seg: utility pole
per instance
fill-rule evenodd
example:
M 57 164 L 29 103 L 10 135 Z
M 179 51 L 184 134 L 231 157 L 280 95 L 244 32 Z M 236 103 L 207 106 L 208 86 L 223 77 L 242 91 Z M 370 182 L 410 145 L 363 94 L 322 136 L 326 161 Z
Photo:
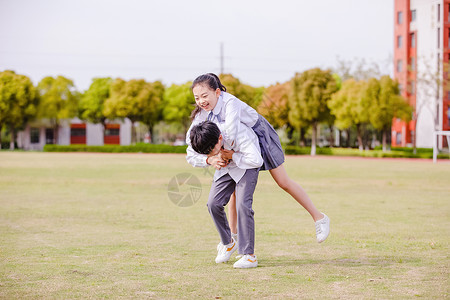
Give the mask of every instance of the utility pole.
M 220 74 L 223 74 L 224 72 L 224 55 L 223 42 L 221 42 L 220 45 Z

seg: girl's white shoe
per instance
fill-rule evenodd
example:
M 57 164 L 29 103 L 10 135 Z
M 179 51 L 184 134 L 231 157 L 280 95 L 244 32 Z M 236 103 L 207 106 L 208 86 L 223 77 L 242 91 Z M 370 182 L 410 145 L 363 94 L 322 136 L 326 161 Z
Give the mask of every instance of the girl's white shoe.
M 257 257 L 246 254 L 247 255 L 243 255 L 242 258 L 235 262 L 233 266 L 235 268 L 256 268 L 258 265 Z
M 217 256 L 215 260 L 216 263 L 223 263 L 228 261 L 233 253 L 237 250 L 237 245 L 234 239 L 235 238 L 232 238 L 232 242 L 230 244 L 226 245 L 222 245 L 221 248 L 218 244 L 218 252 Z
M 326 240 L 330 232 L 330 220 L 328 216 L 323 213 L 321 213 L 325 216 L 323 218 L 315 222 L 317 243 L 320 243 Z

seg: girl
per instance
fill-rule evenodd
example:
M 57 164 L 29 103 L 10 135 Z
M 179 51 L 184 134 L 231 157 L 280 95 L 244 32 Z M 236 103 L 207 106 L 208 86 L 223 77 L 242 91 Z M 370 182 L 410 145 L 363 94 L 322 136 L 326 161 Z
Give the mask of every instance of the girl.
M 226 142 L 232 146 L 236 138 L 238 124 L 242 123 L 252 128 L 258 137 L 261 150 L 261 154 L 264 162 L 260 170 L 268 170 L 273 178 L 279 186 L 288 193 L 301 205 L 307 210 L 315 222 L 316 232 L 316 238 L 319 243 L 323 242 L 328 236 L 330 228 L 330 219 L 324 214 L 317 210 L 311 200 L 301 186 L 289 178 L 283 165 L 284 161 L 284 154 L 281 147 L 280 140 L 276 132 L 266 119 L 260 115 L 252 108 L 245 103 L 228 93 L 216 75 L 212 73 L 208 73 L 198 77 L 194 80 L 191 88 L 193 92 L 196 104 L 196 107 L 190 116 L 194 123 L 198 123 L 206 120 L 212 120 L 216 117 L 216 121 L 225 124 L 225 129 L 222 133 Z M 199 165 L 207 164 L 219 169 L 227 164 L 232 157 L 232 151 L 228 150 L 222 150 L 219 156 L 213 157 L 203 157 L 193 153 L 192 147 L 188 147 L 188 151 L 187 159 L 192 161 L 200 159 Z M 229 203 L 229 222 L 232 233 L 236 234 L 237 230 L 236 225 L 237 220 L 236 213 L 235 195 L 233 194 Z

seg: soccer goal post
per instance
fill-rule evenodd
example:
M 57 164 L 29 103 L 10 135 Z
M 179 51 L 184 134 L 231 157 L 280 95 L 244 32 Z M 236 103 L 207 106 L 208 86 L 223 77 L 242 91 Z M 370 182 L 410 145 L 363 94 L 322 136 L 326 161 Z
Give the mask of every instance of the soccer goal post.
M 433 147 L 433 162 L 436 163 L 437 159 L 438 151 L 439 153 L 438 138 L 440 136 L 445 136 L 447 140 L 447 145 L 449 148 L 449 152 L 450 150 L 450 131 L 436 131 L 434 132 Z

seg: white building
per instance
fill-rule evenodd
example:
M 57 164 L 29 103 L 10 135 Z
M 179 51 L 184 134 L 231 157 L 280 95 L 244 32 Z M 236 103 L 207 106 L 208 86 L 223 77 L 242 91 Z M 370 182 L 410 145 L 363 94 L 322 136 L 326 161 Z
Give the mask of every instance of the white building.
M 86 123 L 76 118 L 69 120 L 62 120 L 58 132 L 58 140 L 55 142 L 54 130 L 48 120 L 41 120 L 28 124 L 24 131 L 19 132 L 17 139 L 18 147 L 27 150 L 42 150 L 46 144 L 70 145 L 74 144 L 97 145 L 131 145 L 131 129 L 132 123 L 127 118 L 123 121 L 108 121 L 104 133 L 102 124 L 96 124 Z
M 449 38 L 450 32 L 450 0 L 395 0 L 394 51 L 394 74 L 400 85 L 402 94 L 415 109 L 414 119 L 409 124 L 395 119 L 392 128 L 392 146 L 411 146 L 414 138 L 414 131 L 416 131 L 416 146 L 429 148 L 433 147 L 433 131 L 438 130 L 450 131 L 450 93 L 447 92 L 448 88 L 437 81 L 446 82 L 449 73 L 448 67 L 450 52 Z M 445 140 L 439 139 L 440 147 L 447 146 Z

